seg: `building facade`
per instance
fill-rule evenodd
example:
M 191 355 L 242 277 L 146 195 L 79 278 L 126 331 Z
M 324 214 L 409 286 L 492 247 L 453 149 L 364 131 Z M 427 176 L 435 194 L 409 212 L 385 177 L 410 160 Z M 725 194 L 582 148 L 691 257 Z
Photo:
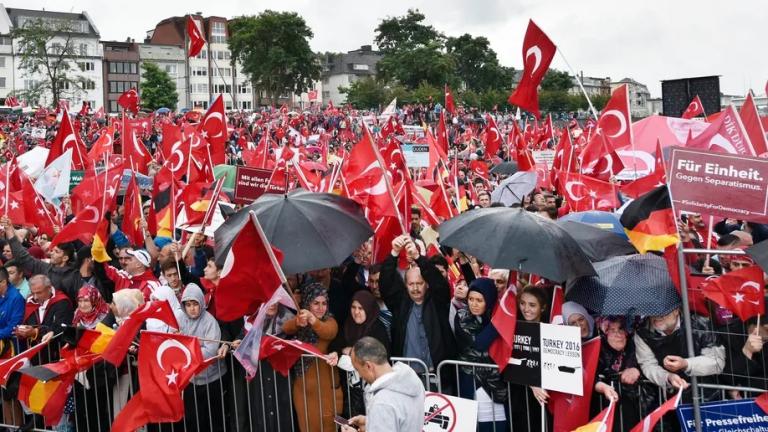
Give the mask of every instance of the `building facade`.
M 120 108 L 117 103 L 117 101 L 121 94 L 133 88 L 139 89 L 141 74 L 138 45 L 131 40 L 124 42 L 102 42 L 103 52 L 103 72 L 104 104 L 106 112 L 115 113 L 120 112 Z
M 174 45 L 166 45 L 142 43 L 138 45 L 140 71 L 144 63 L 153 63 L 166 72 L 176 85 L 176 91 L 178 96 L 177 109 L 181 109 L 190 106 L 187 91 L 186 58 L 184 49 L 180 46 Z
M 77 109 L 86 101 L 94 110 L 104 105 L 104 97 L 102 60 L 103 52 L 97 27 L 86 12 L 70 13 L 12 8 L 7 8 L 0 6 L 0 99 L 12 94 L 31 105 L 51 105 L 54 97 L 49 90 L 36 91 L 46 79 L 42 74 L 20 69 L 19 41 L 12 41 L 9 36 L 11 30 L 39 21 L 59 31 L 49 43 L 47 48 L 53 55 L 64 52 L 72 53 L 72 57 L 66 60 L 70 66 L 69 76 L 73 82 L 64 82 L 60 98 L 68 101 L 71 109 Z M 28 94 L 26 98 L 17 96 L 24 93 Z
M 328 54 L 323 57 L 323 68 L 321 76 L 322 86 L 321 94 L 322 98 L 321 103 L 327 104 L 329 102 L 338 105 L 346 102 L 346 95 L 340 92 L 340 88 L 348 87 L 352 83 L 359 79 L 367 77 L 374 77 L 376 74 L 376 66 L 382 55 L 379 51 L 374 51 L 370 45 L 364 45 L 360 49 L 338 54 Z
M 629 94 L 630 113 L 633 119 L 645 118 L 652 114 L 648 101 L 651 96 L 649 91 L 646 85 L 638 82 L 630 78 L 626 78 L 619 81 L 611 83 L 611 90 L 625 84 L 628 86 Z

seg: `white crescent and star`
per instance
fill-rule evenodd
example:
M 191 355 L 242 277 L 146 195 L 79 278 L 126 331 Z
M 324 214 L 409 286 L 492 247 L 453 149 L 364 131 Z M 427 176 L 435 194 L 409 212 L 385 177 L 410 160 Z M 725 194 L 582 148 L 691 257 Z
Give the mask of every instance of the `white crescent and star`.
M 516 316 L 508 311 L 506 304 L 506 300 L 511 289 L 508 288 L 504 293 L 501 300 L 499 304 L 500 309 L 507 315 L 511 317 L 515 317 Z
M 87 205 L 80 214 L 86 214 L 86 211 L 91 211 L 90 218 L 86 219 L 78 219 L 78 222 L 89 223 L 98 223 L 100 213 L 96 207 L 91 205 Z
M 168 339 L 163 341 L 158 348 L 156 355 L 156 360 L 162 372 L 164 372 L 165 368 L 162 361 L 162 357 L 165 352 L 170 349 L 177 349 L 183 352 L 185 356 L 185 365 L 180 369 L 185 369 L 191 365 L 192 359 L 190 350 L 176 339 Z M 168 380 L 168 385 L 173 384 L 177 384 L 178 371 L 176 369 L 172 369 L 170 373 L 166 377 Z
M 204 130 L 207 126 L 207 125 L 211 118 L 215 118 L 219 121 L 222 126 L 224 125 L 224 122 L 222 113 L 213 111 L 215 112 L 210 112 L 203 123 L 203 126 Z M 218 133 L 216 135 L 212 135 L 211 138 L 218 138 L 224 135 L 222 131 L 223 127 L 219 127 L 218 129 Z
M 525 57 L 527 61 L 530 56 L 533 55 L 535 60 L 534 65 L 530 73 L 531 77 L 537 71 L 541 63 L 542 55 L 542 51 L 538 45 L 534 45 L 527 50 Z
M 744 282 L 739 289 L 739 291 L 744 290 L 742 289 L 750 288 L 754 289 L 757 293 L 761 293 L 762 289 L 761 285 L 756 282 L 752 281 Z M 739 293 L 739 294 L 734 295 L 734 299 L 737 296 L 741 296 L 741 300 L 737 299 L 736 302 L 744 301 L 743 300 L 744 295 Z M 747 301 L 755 305 L 759 305 L 759 301 L 757 302 L 749 300 Z
M 586 187 L 586 186 L 583 182 L 577 181 L 571 181 L 566 183 L 565 188 L 568 193 L 569 197 L 574 201 L 579 201 L 585 198 L 584 196 L 578 196 L 578 197 L 574 194 L 572 190 L 573 186 L 578 185 L 580 185 Z
M 627 130 L 627 121 L 624 115 L 621 111 L 613 109 L 614 110 L 609 110 L 604 113 L 602 118 L 605 118 L 609 116 L 615 117 L 619 122 L 619 129 L 617 133 L 613 134 L 606 135 L 611 138 L 615 138 L 620 136 L 624 134 Z

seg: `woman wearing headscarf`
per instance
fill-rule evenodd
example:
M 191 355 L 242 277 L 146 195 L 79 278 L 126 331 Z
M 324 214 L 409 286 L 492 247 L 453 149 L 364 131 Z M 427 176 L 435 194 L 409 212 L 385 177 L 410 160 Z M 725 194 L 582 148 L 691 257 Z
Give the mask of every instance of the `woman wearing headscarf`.
M 80 409 L 74 410 L 78 427 L 84 430 L 109 430 L 111 421 L 109 414 L 113 398 L 112 388 L 117 381 L 118 369 L 101 360 L 88 370 L 77 374 L 72 397 L 74 402 L 72 406 Z M 111 329 L 115 317 L 111 314 L 109 306 L 104 300 L 96 287 L 86 283 L 79 290 L 77 296 L 77 308 L 75 312 L 72 325 L 76 327 L 100 331 L 97 327 L 100 323 Z M 75 343 L 73 340 L 67 343 Z
M 389 336 L 384 324 L 379 318 L 380 309 L 376 298 L 372 293 L 366 290 L 360 290 L 353 295 L 350 310 L 350 314 L 338 336 L 330 348 L 332 358 L 337 359 L 339 355 L 350 355 L 352 347 L 362 337 L 369 336 L 379 340 L 389 352 L 390 346 Z M 347 390 L 344 403 L 345 415 L 350 418 L 358 415 L 365 414 L 365 408 L 362 382 L 356 372 L 351 372 L 342 377 L 342 388 Z M 348 407 L 350 412 L 345 412 Z
M 195 431 L 199 430 L 212 431 L 224 430 L 224 416 L 222 402 L 224 395 L 220 379 L 226 371 L 226 364 L 220 359 L 193 377 L 190 384 L 184 391 L 184 400 L 185 408 L 184 425 L 186 431 Z M 219 356 L 219 343 L 221 332 L 217 320 L 207 311 L 203 291 L 198 285 L 191 283 L 185 287 L 181 301 L 184 308 L 184 313 L 179 320 L 179 330 L 181 334 L 198 337 L 201 347 L 203 359 L 208 359 Z
M 110 306 L 115 322 L 114 326 L 119 327 L 129 316 L 134 311 L 144 304 L 144 297 L 142 292 L 137 289 L 124 289 L 112 293 L 112 302 Z M 137 388 L 137 371 L 135 366 L 131 366 L 129 361 L 124 361 L 119 370 L 119 378 L 113 389 L 114 398 L 112 414 L 115 415 L 121 411 L 127 402 L 132 390 Z M 136 345 L 129 347 L 129 353 L 135 356 L 137 353 Z M 129 368 L 133 369 L 129 373 Z
M 167 285 L 159 285 L 150 295 L 150 301 L 167 301 L 178 323 L 185 317 L 185 313 L 173 289 Z M 171 333 L 175 330 L 163 321 L 151 318 L 146 321 L 146 330 L 167 333 Z
M 293 399 L 295 411 L 301 432 L 330 431 L 335 430 L 334 417 L 342 411 L 343 397 L 337 372 L 328 364 L 316 358 L 309 359 L 302 357 L 294 366 L 295 379 L 293 385 Z M 311 283 L 303 288 L 301 309 L 296 317 L 285 322 L 283 329 L 287 335 L 294 335 L 302 342 L 312 344 L 321 352 L 327 353 L 330 344 L 338 332 L 338 325 L 328 310 L 328 295 L 324 286 L 318 283 Z
M 562 304 L 562 314 L 564 325 L 579 327 L 582 341 L 590 340 L 594 335 L 595 323 L 594 319 L 582 305 L 572 301 L 569 301 Z
M 496 304 L 498 294 L 493 279 L 481 277 L 473 280 L 468 289 L 467 298 L 468 308 L 458 310 L 455 320 L 454 330 L 459 350 L 459 360 L 467 362 L 494 364 L 488 352 L 489 346 L 500 335 L 491 323 L 491 315 Z M 508 388 L 497 368 L 469 367 L 462 366 L 459 372 L 459 396 L 467 398 L 472 398 L 478 401 L 478 432 L 482 432 L 508 429 L 507 416 L 505 412 L 505 405 L 508 399 Z

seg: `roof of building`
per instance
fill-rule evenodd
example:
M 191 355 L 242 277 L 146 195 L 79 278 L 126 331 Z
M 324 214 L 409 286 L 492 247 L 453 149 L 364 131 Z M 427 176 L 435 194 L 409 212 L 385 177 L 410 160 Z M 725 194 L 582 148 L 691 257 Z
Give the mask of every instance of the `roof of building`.
M 89 34 L 98 37 L 99 33 L 97 29 L 86 12 L 75 13 L 69 12 L 62 12 L 42 10 L 36 10 L 16 8 L 6 8 L 6 11 L 14 26 L 18 26 L 18 20 L 20 17 L 41 18 L 52 18 L 64 20 L 84 21 L 88 23 L 88 31 L 84 32 L 78 31 L 73 31 L 73 33 Z

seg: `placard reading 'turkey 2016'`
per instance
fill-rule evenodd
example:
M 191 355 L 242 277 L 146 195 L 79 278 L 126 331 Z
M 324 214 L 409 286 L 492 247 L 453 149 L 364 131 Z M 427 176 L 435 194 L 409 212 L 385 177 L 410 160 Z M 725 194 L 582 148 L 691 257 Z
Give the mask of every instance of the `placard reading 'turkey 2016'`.
M 543 388 L 581 396 L 583 391 L 582 357 L 580 331 L 578 327 L 518 321 L 516 326 L 512 357 L 505 369 L 503 375 L 506 380 L 519 384 Z

